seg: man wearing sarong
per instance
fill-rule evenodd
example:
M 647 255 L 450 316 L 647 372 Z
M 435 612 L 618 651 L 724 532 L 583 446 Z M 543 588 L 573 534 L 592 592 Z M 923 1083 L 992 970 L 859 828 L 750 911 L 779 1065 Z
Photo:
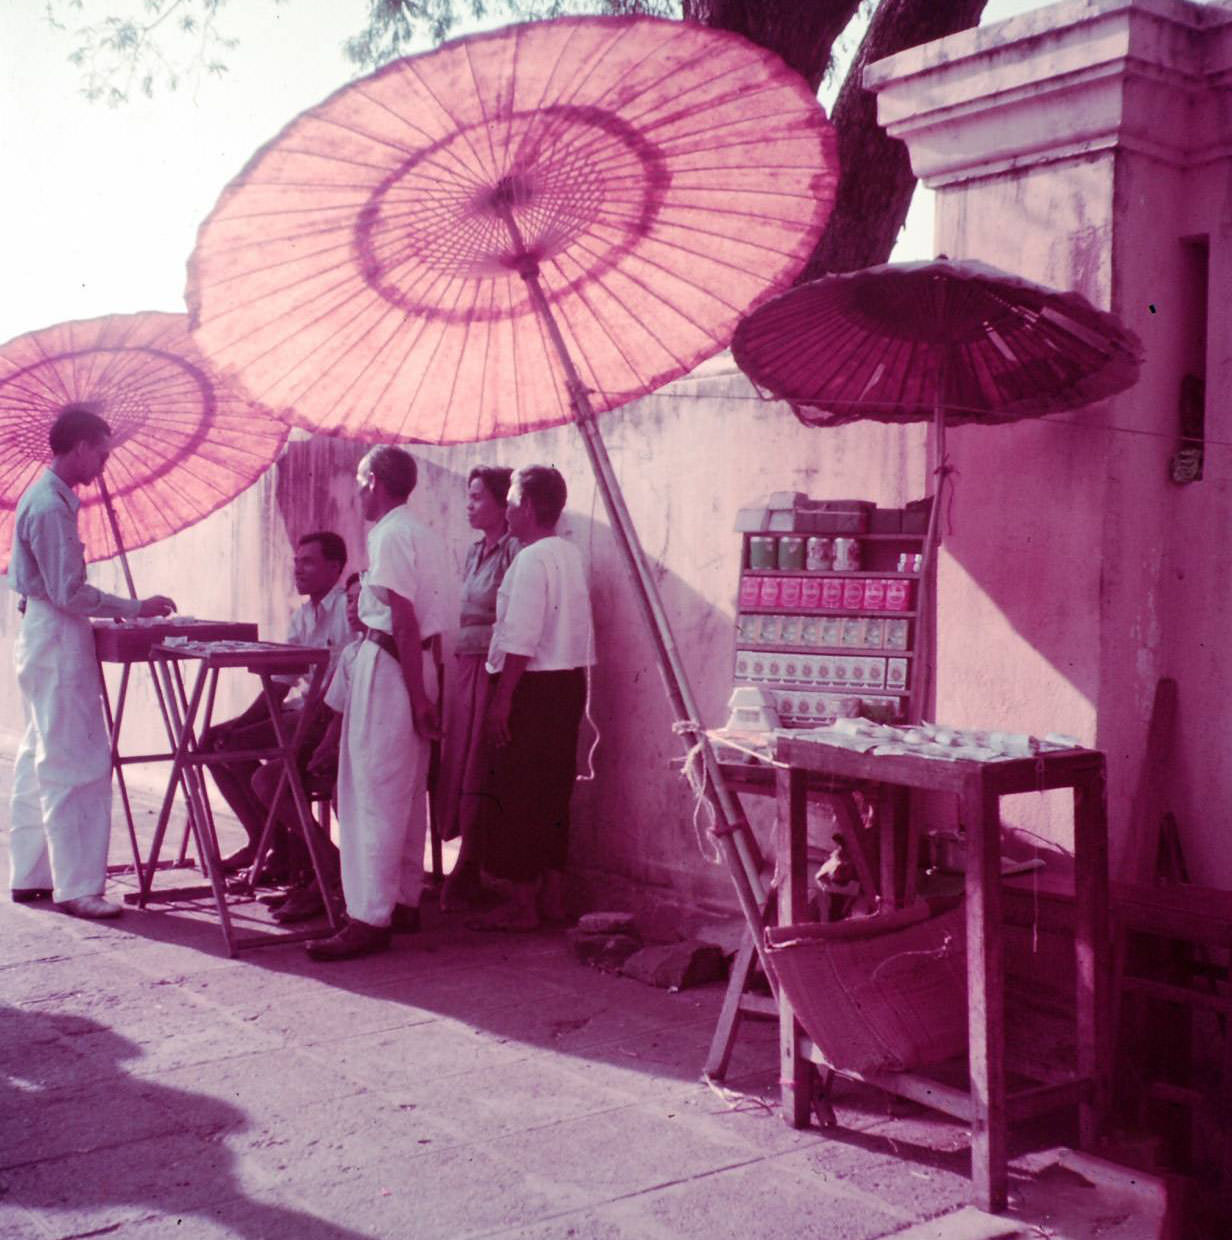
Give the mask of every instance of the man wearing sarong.
M 398 447 L 377 447 L 364 456 L 357 470 L 363 516 L 374 523 L 367 537 L 369 568 L 364 575 L 358 611 L 368 633 L 352 668 L 351 688 L 343 718 L 337 789 L 343 890 L 348 920 L 337 935 L 308 944 L 308 955 L 323 962 L 350 959 L 386 949 L 392 931 L 418 931 L 427 817 L 427 775 L 432 741 L 439 733 L 432 640 L 443 632 L 453 611 L 445 592 L 452 575 L 439 540 L 410 511 L 406 503 L 417 482 L 417 467 L 412 456 Z
M 78 522 L 79 500 L 73 490 L 99 478 L 110 451 L 110 427 L 86 406 L 70 405 L 55 419 L 48 438 L 53 461 L 21 497 L 17 507 L 8 582 L 20 597 L 21 625 L 14 651 L 26 725 L 15 763 L 10 816 L 11 896 L 18 904 L 51 898 L 71 915 L 93 919 L 119 916 L 122 907 L 103 899 L 111 821 L 111 758 L 101 699 L 101 680 L 89 617 L 131 618 L 167 616 L 176 609 L 172 599 L 159 595 L 140 600 L 111 595 L 88 584 Z

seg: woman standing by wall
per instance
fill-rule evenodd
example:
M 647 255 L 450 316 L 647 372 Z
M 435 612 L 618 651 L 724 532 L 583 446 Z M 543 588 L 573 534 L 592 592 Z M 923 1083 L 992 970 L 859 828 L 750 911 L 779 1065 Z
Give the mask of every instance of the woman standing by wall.
M 506 506 L 512 471 L 506 468 L 479 466 L 470 471 L 467 481 L 467 514 L 470 525 L 482 534 L 466 553 L 460 623 L 451 675 L 446 676 L 445 728 L 439 796 L 442 839 L 461 837 L 460 854 L 442 889 L 441 908 L 447 911 L 467 908 L 482 892 L 479 818 L 488 760 L 484 725 L 490 694 L 490 679 L 484 667 L 496 616 L 497 592 L 509 565 L 520 545 L 507 529 Z

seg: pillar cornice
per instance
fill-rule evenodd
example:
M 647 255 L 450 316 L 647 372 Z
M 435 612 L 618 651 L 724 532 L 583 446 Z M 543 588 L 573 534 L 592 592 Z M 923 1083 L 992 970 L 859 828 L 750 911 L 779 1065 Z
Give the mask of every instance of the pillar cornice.
M 932 189 L 1060 160 L 1095 158 L 1110 151 L 1132 151 L 1175 166 L 1189 167 L 1232 154 L 1232 125 L 1228 122 L 1232 85 L 1232 6 L 1176 0 L 1068 0 L 1011 20 L 965 32 L 880 60 L 865 70 L 864 85 L 878 93 L 879 120 L 889 133 L 907 143 L 915 173 Z

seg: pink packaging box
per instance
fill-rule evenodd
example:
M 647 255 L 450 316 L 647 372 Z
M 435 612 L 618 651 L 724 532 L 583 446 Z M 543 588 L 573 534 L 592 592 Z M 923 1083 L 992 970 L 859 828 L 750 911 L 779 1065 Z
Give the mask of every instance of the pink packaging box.
M 821 578 L 820 583 L 820 606 L 827 608 L 836 608 L 842 606 L 843 581 L 838 578 Z
M 845 609 L 859 609 L 862 605 L 864 597 L 864 579 L 852 579 L 843 582 L 841 606 Z
M 863 605 L 866 610 L 882 610 L 885 606 L 885 593 L 886 581 L 882 579 L 865 579 Z
M 800 605 L 805 611 L 813 611 L 823 605 L 824 592 L 822 580 L 815 578 L 799 578 L 801 588 Z
M 801 578 L 793 577 L 779 578 L 779 605 L 785 608 L 796 609 L 801 606 Z
M 901 580 L 891 579 L 886 582 L 885 601 L 886 610 L 893 611 L 905 611 L 910 609 L 911 599 L 911 582 Z
M 741 578 L 739 600 L 739 604 L 742 608 L 755 606 L 759 603 L 761 579 L 746 575 Z
M 760 578 L 759 586 L 758 605 L 765 607 L 774 607 L 778 605 L 780 589 L 780 579 L 772 577 Z

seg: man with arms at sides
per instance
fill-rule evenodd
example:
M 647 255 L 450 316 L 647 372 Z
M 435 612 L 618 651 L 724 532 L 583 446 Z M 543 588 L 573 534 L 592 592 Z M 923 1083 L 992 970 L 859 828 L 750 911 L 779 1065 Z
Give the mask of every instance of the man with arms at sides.
M 406 503 L 418 480 L 415 459 L 399 447 L 383 446 L 370 450 L 358 465 L 357 478 L 364 518 L 374 523 L 367 536 L 369 567 L 363 579 L 358 615 L 368 631 L 351 670 L 351 688 L 344 712 L 339 756 L 338 809 L 343 888 L 348 919 L 339 934 L 308 944 L 308 954 L 319 961 L 346 960 L 387 948 L 392 930 L 418 931 L 427 815 L 426 783 L 432 739 L 439 735 L 432 640 L 445 630 L 453 611 L 444 591 L 452 575 L 439 539 L 412 515 Z
M 111 821 L 111 758 L 101 699 L 101 680 L 89 617 L 133 618 L 164 617 L 176 609 L 172 599 L 159 595 L 140 600 L 108 594 L 88 584 L 77 520 L 80 502 L 73 490 L 99 478 L 111 448 L 110 427 L 85 405 L 69 405 L 57 417 L 48 434 L 53 462 L 23 494 L 16 508 L 14 538 L 8 575 L 23 614 L 14 651 L 26 725 L 16 760 L 11 802 L 10 833 L 12 899 L 22 903 L 51 897 L 70 914 L 88 919 L 119 916 L 121 907 L 103 899 Z
M 555 532 L 568 496 L 565 481 L 555 468 L 536 465 L 517 470 L 513 476 L 506 513 L 509 531 L 522 544 L 499 586 L 495 623 L 486 668 L 496 679 L 487 719 L 494 750 L 483 823 L 484 870 L 510 884 L 510 900 L 487 915 L 468 922 L 470 928 L 482 930 L 533 930 L 543 917 L 559 919 L 579 730 L 587 694 L 587 669 L 594 661 L 593 622 L 583 560 L 578 548 Z
M 332 675 L 339 654 L 352 637 L 346 615 L 346 597 L 339 581 L 347 560 L 345 541 L 333 531 L 321 531 L 302 536 L 294 554 L 295 589 L 307 599 L 292 615 L 287 640 L 293 644 L 328 648 L 331 656 L 325 683 Z M 210 768 L 217 786 L 245 830 L 249 842 L 221 862 L 227 872 L 251 865 L 267 818 L 267 807 L 252 784 L 261 764 L 254 759 L 215 765 Z M 202 736 L 202 748 L 221 753 L 267 748 L 276 742 L 264 695 L 259 697 L 240 716 L 214 725 Z M 305 675 L 275 678 L 274 693 L 288 729 L 293 730 L 303 706 L 309 678 Z M 309 722 L 300 743 L 304 759 L 313 752 L 327 723 L 319 711 Z M 285 840 L 277 840 L 270 869 L 286 871 L 290 867 Z

